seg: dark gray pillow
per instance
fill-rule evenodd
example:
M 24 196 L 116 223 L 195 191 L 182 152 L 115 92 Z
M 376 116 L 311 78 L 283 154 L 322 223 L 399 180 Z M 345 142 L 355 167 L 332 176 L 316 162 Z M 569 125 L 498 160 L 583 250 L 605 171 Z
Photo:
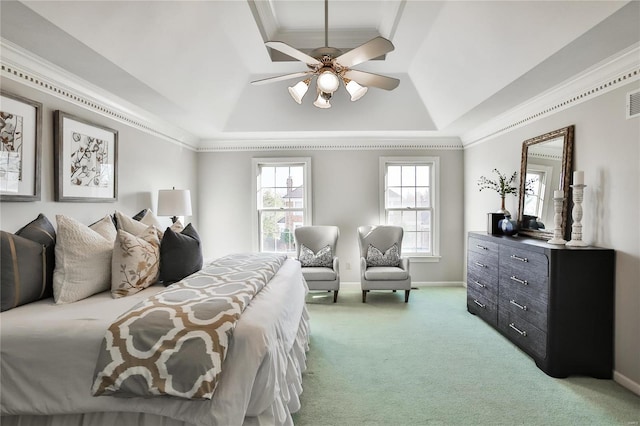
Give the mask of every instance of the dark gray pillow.
M 39 214 L 37 218 L 20 229 L 15 234 L 32 241 L 39 243 L 45 247 L 45 258 L 46 264 L 45 268 L 46 284 L 45 291 L 42 298 L 52 297 L 53 293 L 52 287 L 53 283 L 53 273 L 55 266 L 55 252 L 56 232 L 51 222 L 43 214 Z
M 200 238 L 196 231 L 190 223 L 179 233 L 175 232 L 169 227 L 166 229 L 160 245 L 160 267 L 159 280 L 166 285 L 179 281 L 191 274 L 202 269 L 203 261 Z
M 38 242 L 0 230 L 0 312 L 14 308 L 18 306 L 39 300 L 43 297 L 46 287 L 46 281 L 43 274 L 46 269 L 46 247 Z

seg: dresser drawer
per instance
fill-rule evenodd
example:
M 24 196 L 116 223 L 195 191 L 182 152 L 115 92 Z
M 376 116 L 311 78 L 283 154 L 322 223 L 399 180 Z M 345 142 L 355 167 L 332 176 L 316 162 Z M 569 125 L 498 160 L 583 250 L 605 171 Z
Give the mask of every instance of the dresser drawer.
M 467 307 L 468 311 L 475 314 L 494 327 L 497 327 L 497 304 L 483 295 L 468 287 L 467 292 Z
M 475 252 L 468 252 L 467 272 L 485 281 L 493 282 L 498 280 L 498 256 L 494 254 L 489 255 Z
M 542 299 L 546 299 L 549 293 L 548 286 L 549 279 L 548 275 L 548 260 L 546 256 L 542 254 L 523 250 L 515 249 L 511 247 L 501 247 L 500 258 L 500 270 L 499 279 L 500 291 L 504 288 L 513 288 L 533 298 Z
M 491 300 L 492 301 L 497 303 L 498 287 L 498 276 L 491 276 L 487 274 L 479 275 L 472 271 L 469 271 L 467 275 L 467 287 L 472 289 L 476 292 Z
M 471 251 L 483 254 L 493 254 L 497 256 L 499 253 L 499 245 L 495 242 L 483 240 L 477 238 L 469 237 L 468 242 L 468 251 Z
M 499 311 L 509 311 L 510 313 L 519 317 L 543 331 L 547 331 L 547 298 L 536 298 L 522 292 L 511 286 L 500 287 L 499 302 Z
M 498 328 L 515 343 L 528 353 L 535 356 L 540 359 L 545 359 L 546 355 L 547 339 L 547 334 L 527 321 L 509 311 L 504 311 L 500 305 L 500 310 L 498 318 Z

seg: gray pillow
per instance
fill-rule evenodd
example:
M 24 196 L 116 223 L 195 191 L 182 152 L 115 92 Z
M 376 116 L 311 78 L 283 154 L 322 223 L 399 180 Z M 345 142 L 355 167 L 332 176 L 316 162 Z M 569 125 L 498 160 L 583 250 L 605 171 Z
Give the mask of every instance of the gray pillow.
M 307 248 L 304 244 L 301 244 L 300 250 L 300 254 L 298 259 L 303 267 L 332 267 L 333 262 L 333 258 L 332 254 L 331 247 L 328 245 L 322 248 L 315 254 L 311 249 Z
M 160 265 L 159 280 L 166 285 L 179 281 L 191 274 L 202 269 L 203 261 L 200 238 L 198 234 L 190 223 L 180 232 L 176 232 L 169 226 L 164 233 L 160 246 Z
M 46 269 L 46 247 L 38 242 L 27 239 L 4 231 L 0 231 L 0 312 L 14 308 L 18 306 L 39 300 L 44 296 L 47 283 L 43 273 Z
M 400 258 L 398 245 L 395 242 L 392 246 L 383 253 L 379 249 L 374 246 L 370 244 L 367 251 L 367 255 L 366 260 L 367 266 L 391 266 L 395 267 L 399 266 L 400 262 Z
M 43 214 L 39 214 L 37 218 L 20 229 L 14 234 L 38 243 L 45 247 L 45 274 L 46 280 L 43 298 L 50 297 L 53 295 L 53 273 L 55 266 L 55 252 L 56 232 L 51 222 Z

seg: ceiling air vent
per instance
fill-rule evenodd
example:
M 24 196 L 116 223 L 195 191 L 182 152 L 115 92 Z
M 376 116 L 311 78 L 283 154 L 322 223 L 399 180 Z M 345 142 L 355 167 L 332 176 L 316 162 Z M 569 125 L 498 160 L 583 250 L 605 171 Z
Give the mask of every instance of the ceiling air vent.
M 640 91 L 635 91 L 627 93 L 627 98 L 626 111 L 627 119 L 636 117 L 640 116 Z

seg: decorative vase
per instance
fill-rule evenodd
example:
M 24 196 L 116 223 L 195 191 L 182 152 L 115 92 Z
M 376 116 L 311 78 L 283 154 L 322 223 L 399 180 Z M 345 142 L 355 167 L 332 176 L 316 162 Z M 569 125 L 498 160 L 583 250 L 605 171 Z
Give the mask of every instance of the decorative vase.
M 501 207 L 497 212 L 497 213 L 501 213 L 505 215 L 506 216 L 510 216 L 510 212 L 505 208 L 505 196 L 501 196 Z
M 511 218 L 510 214 L 505 214 L 505 218 L 500 221 L 500 227 L 503 233 L 503 234 L 511 236 L 512 236 L 518 233 L 517 226 L 517 222 Z

